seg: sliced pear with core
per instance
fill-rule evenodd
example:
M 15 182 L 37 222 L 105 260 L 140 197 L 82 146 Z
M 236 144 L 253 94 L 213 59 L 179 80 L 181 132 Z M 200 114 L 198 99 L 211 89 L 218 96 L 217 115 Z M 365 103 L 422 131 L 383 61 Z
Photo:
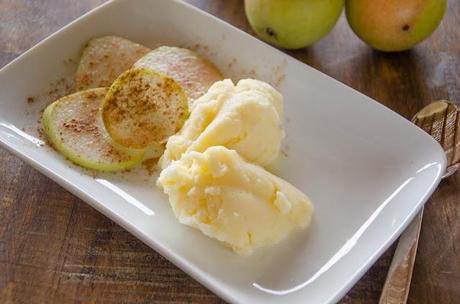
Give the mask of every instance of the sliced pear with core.
M 188 105 L 185 93 L 181 86 L 174 80 L 159 72 L 146 68 L 133 68 L 122 74 L 111 86 L 105 98 L 102 110 L 103 121 L 108 132 L 114 141 L 123 146 L 131 148 L 142 149 L 163 144 L 167 139 L 181 128 L 188 115 Z
M 101 87 L 109 87 L 117 77 L 130 68 L 135 62 L 146 54 L 152 50 L 141 45 L 120 37 L 114 36 L 103 36 L 105 37 L 96 38 L 89 41 L 83 51 L 75 77 L 75 87 L 76 91 L 86 90 L 87 89 Z
M 102 171 L 116 171 L 128 169 L 136 165 L 142 161 L 144 156 L 144 151 L 118 147 L 110 138 L 104 127 L 100 110 L 105 96 L 108 90 L 107 88 L 97 88 L 76 93 L 62 98 L 49 105 L 45 110 L 43 116 L 43 123 L 45 132 L 50 142 L 55 149 L 71 161 L 80 166 L 90 169 Z
M 213 64 L 196 53 L 188 49 L 175 47 L 161 46 L 150 52 L 135 63 L 133 67 L 146 67 L 166 74 L 180 84 L 184 89 L 189 99 L 190 104 L 196 99 L 206 93 L 211 85 L 218 81 L 223 80 L 222 74 Z

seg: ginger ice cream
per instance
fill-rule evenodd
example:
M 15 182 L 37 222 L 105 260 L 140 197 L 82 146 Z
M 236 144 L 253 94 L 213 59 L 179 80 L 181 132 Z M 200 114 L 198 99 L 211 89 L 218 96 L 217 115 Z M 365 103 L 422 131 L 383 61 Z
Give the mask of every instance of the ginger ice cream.
M 221 146 L 215 146 L 207 149 L 203 152 L 191 151 L 184 153 L 180 159 L 171 163 L 167 168 L 162 171 L 157 182 L 159 186 L 168 196 L 173 210 L 180 223 L 196 228 L 208 236 L 216 239 L 231 247 L 236 252 L 244 255 L 251 253 L 254 248 L 275 244 L 280 241 L 296 228 L 306 228 L 309 224 L 313 209 L 312 205 L 306 195 L 284 180 L 270 173 L 261 167 L 247 162 L 234 151 Z
M 208 147 L 220 145 L 238 152 L 244 159 L 263 166 L 267 166 L 277 159 L 280 151 L 282 139 L 285 135 L 283 128 L 283 96 L 267 83 L 251 79 L 240 80 L 236 86 L 228 79 L 214 83 L 206 94 L 195 101 L 192 107 L 190 116 L 181 130 L 167 141 L 165 153 L 160 161 L 161 168 L 165 168 L 173 161 L 180 159 L 183 154 L 193 151 L 204 152 Z

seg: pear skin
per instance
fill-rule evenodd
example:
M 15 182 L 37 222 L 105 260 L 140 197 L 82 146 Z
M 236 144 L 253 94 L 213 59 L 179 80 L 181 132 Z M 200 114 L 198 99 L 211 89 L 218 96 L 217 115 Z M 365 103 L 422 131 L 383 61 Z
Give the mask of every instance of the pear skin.
M 357 36 L 370 46 L 378 50 L 389 52 L 402 51 L 410 49 L 431 35 L 439 25 L 445 13 L 446 7 L 446 0 L 349 0 L 346 3 L 346 13 L 347 19 L 351 27 Z
M 344 6 L 344 0 L 245 0 L 245 9 L 247 17 L 251 26 L 258 36 L 263 40 L 278 47 L 288 49 L 298 49 L 309 46 L 319 40 L 331 31 L 338 19 Z

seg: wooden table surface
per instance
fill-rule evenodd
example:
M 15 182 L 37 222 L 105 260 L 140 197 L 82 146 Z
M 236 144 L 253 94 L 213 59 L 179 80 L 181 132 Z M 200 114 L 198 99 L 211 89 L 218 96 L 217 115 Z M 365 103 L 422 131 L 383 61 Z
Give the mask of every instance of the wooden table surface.
M 5 150 L 0 148 L 0 303 L 222 303 L 219 298 L 120 227 Z M 373 51 L 355 37 L 343 17 L 330 35 L 309 49 L 288 53 L 321 71 L 364 93 L 408 118 L 424 105 L 439 98 L 460 102 L 460 0 L 450 0 L 446 17 L 437 32 L 428 40 L 411 51 L 397 54 L 386 54 Z M 460 303 L 460 175 L 456 174 L 443 182 L 427 204 L 409 299 L 409 303 Z M 0 0 L 0 67 L 5 65 L 38 42 L 85 12 L 105 1 L 100 0 Z M 394 249 L 393 245 L 344 298 L 341 303 L 377 303 Z M 243 0 L 188 0 L 193 4 L 246 31 L 251 33 L 244 15 Z

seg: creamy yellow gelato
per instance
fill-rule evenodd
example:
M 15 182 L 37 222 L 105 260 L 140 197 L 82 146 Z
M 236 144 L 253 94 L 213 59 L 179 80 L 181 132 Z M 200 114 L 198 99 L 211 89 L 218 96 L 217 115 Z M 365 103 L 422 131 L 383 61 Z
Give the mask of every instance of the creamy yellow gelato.
M 161 168 L 167 167 L 172 161 L 180 159 L 182 154 L 193 151 L 204 152 L 208 147 L 220 145 L 237 151 L 242 157 L 251 162 L 264 166 L 268 165 L 274 161 L 279 155 L 282 140 L 285 134 L 283 128 L 283 99 L 280 93 L 268 84 L 259 80 L 246 79 L 238 82 L 236 86 L 229 80 L 220 81 L 213 84 L 206 94 L 195 101 L 192 107 L 190 116 L 179 133 L 169 138 L 164 155 L 160 161 Z
M 309 225 L 313 209 L 312 205 L 307 197 L 303 193 L 287 182 L 270 173 L 261 167 L 247 162 L 234 151 L 221 146 L 213 146 L 202 152 L 191 151 L 183 154 L 180 160 L 174 161 L 165 169 L 161 173 L 157 183 L 169 197 L 171 205 L 176 216 L 181 223 L 198 229 L 208 236 L 216 239 L 231 247 L 234 251 L 240 254 L 248 254 L 257 247 L 275 244 L 281 240 L 297 227 L 304 228 Z

